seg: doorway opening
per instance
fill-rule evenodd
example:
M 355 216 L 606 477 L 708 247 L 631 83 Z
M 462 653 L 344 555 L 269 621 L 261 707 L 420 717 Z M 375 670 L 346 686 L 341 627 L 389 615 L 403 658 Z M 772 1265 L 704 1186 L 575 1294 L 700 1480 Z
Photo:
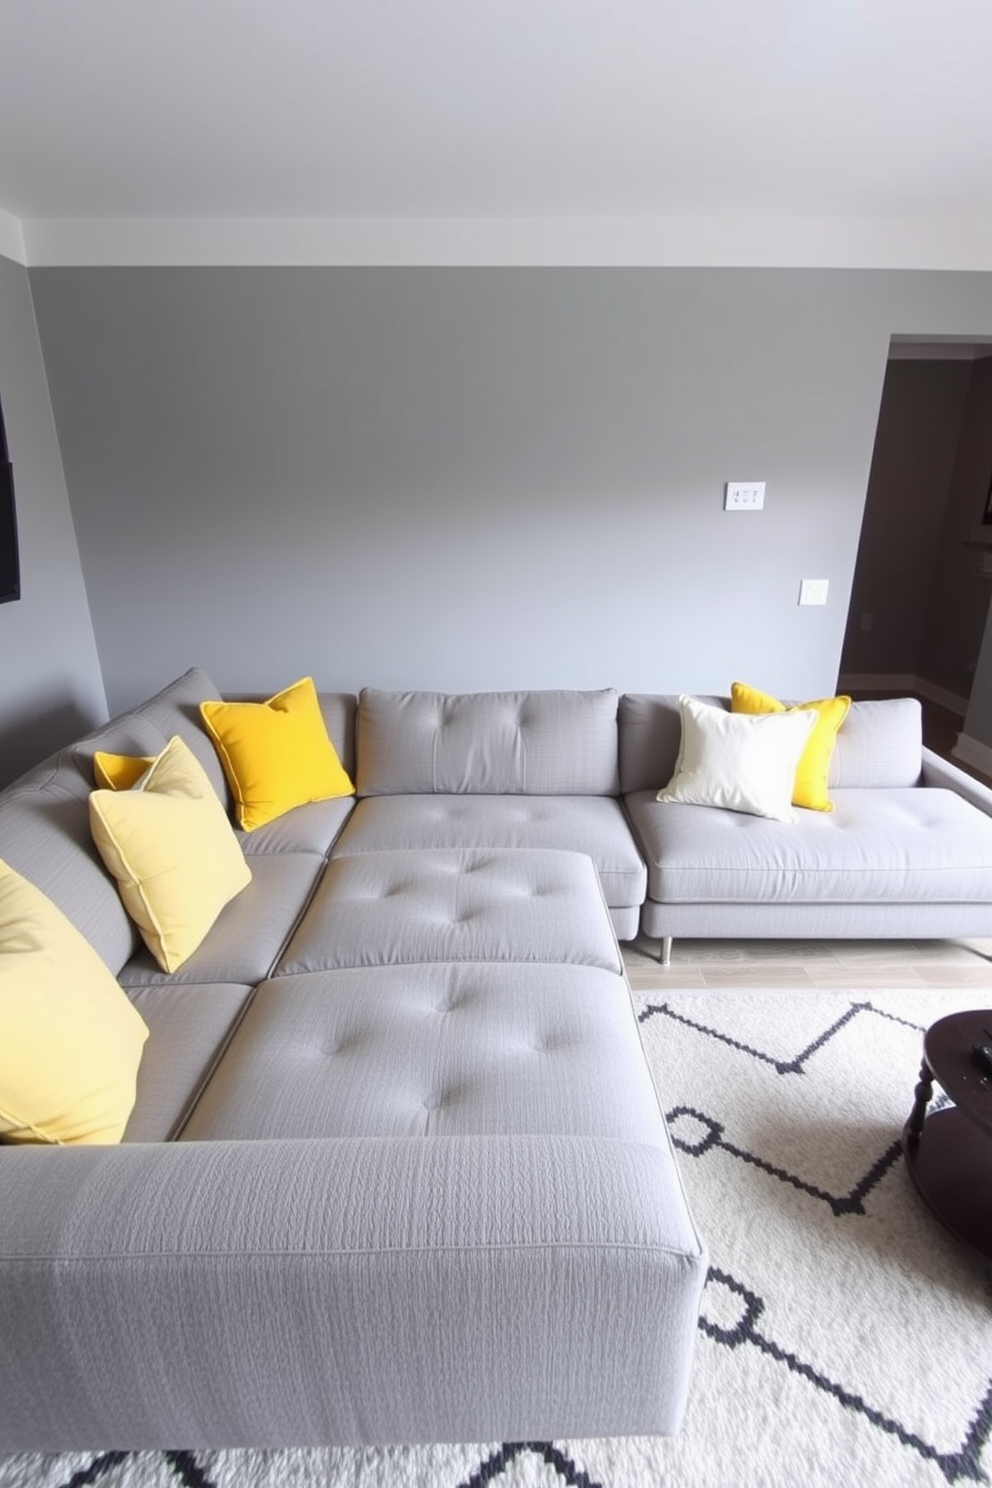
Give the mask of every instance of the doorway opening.
M 928 745 L 974 774 L 992 775 L 985 755 L 969 761 L 964 724 L 992 604 L 992 524 L 986 521 L 992 472 L 992 342 L 893 337 L 884 382 L 841 662 L 839 688 L 856 696 L 916 695 L 923 702 Z

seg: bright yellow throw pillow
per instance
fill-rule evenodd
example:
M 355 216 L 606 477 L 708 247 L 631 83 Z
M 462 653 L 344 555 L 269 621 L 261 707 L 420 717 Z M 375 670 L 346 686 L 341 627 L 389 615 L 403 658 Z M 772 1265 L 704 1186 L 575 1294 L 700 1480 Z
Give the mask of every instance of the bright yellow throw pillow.
M 237 822 L 249 831 L 265 824 L 293 808 L 310 802 L 354 794 L 354 787 L 328 735 L 312 678 L 306 677 L 264 702 L 205 701 L 200 704 L 201 715 L 219 756 L 234 796 Z
M 135 1101 L 137 1072 L 148 1028 L 102 959 L 64 914 L 37 887 L 0 861 L 0 1141 L 11 1143 L 119 1143 Z
M 154 761 L 154 757 L 135 757 L 113 754 L 103 751 L 95 751 L 93 758 L 94 777 L 98 787 L 117 790 L 131 790 Z
M 225 810 L 200 763 L 180 737 L 175 735 L 131 790 L 97 789 L 89 798 L 91 834 L 106 865 L 116 880 L 122 901 L 158 964 L 167 972 L 175 971 L 198 947 L 224 906 L 251 881 L 251 872 Z
M 774 697 L 740 682 L 733 682 L 731 692 L 732 713 L 755 714 L 814 710 L 819 716 L 797 766 L 792 804 L 810 809 L 829 812 L 834 809 L 827 792 L 829 770 L 838 732 L 851 706 L 851 698 L 845 695 L 802 703 L 788 707 Z

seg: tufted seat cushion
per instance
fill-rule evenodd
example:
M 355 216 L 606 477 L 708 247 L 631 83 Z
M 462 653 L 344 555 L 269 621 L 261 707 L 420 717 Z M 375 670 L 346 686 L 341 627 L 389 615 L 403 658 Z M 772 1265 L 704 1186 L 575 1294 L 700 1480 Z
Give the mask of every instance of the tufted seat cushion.
M 138 1071 L 136 1103 L 124 1133 L 124 1142 L 164 1142 L 172 1140 L 211 1074 L 218 1057 L 253 989 L 248 985 L 227 984 L 167 984 L 130 988 L 127 995 L 151 1030 Z
M 623 978 L 598 968 L 531 965 L 459 964 L 326 970 L 263 983 L 182 1134 L 189 1139 L 337 1137 L 426 1137 L 471 1135 L 584 1135 L 665 1145 L 658 1107 Z
M 975 903 L 992 901 L 992 821 L 950 790 L 909 788 L 881 790 L 833 789 L 834 813 L 799 812 L 802 828 L 730 811 L 655 801 L 651 792 L 636 792 L 626 800 L 629 813 L 647 859 L 650 899 L 668 904 L 733 903 L 898 904 Z
M 253 985 L 269 975 L 310 899 L 324 866 L 324 859 L 313 853 L 289 852 L 258 855 L 252 859 L 252 879 L 245 889 L 222 909 L 207 938 L 174 973 L 164 973 L 149 952 L 143 948 L 120 970 L 119 979 L 126 989 L 155 985 L 241 983 Z
M 487 961 L 556 962 L 597 966 L 619 975 L 623 964 L 593 863 L 583 854 L 560 851 L 449 850 L 371 853 L 332 859 L 297 930 L 273 973 L 280 976 L 339 967 L 446 961 Z
M 595 862 L 606 899 L 610 907 L 639 906 L 645 894 L 646 871 L 619 803 L 614 798 L 590 796 L 499 796 L 447 794 L 372 797 L 358 803 L 335 846 L 335 855 L 394 849 L 461 848 L 565 848 L 587 854 Z

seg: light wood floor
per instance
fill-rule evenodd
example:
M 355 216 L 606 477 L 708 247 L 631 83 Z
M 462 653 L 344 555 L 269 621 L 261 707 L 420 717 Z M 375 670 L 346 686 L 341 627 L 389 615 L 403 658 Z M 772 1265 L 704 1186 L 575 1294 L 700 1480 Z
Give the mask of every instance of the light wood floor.
M 763 988 L 865 990 L 931 987 L 938 988 L 988 988 L 992 1007 L 992 939 L 933 941 L 757 941 L 675 939 L 670 967 L 662 968 L 657 960 L 658 942 L 642 940 L 623 945 L 624 960 L 632 986 L 638 991 L 759 987 Z

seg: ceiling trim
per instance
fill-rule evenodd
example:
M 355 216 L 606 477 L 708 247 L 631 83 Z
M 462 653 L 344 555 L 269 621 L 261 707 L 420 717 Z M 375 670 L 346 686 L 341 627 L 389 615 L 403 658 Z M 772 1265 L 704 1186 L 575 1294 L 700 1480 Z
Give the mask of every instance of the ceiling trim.
M 849 219 L 746 217 L 600 219 L 482 218 L 411 219 L 18 219 L 0 210 L 0 252 L 30 267 L 68 266 L 392 265 L 796 267 L 992 271 L 992 217 L 965 220 Z

